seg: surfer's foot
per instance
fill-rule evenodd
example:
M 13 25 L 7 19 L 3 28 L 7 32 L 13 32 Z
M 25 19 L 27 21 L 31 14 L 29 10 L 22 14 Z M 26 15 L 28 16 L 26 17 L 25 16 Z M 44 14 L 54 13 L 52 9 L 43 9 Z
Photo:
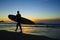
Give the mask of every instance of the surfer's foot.
M 21 30 L 20 33 L 23 33 Z
M 17 30 L 14 31 L 17 32 Z

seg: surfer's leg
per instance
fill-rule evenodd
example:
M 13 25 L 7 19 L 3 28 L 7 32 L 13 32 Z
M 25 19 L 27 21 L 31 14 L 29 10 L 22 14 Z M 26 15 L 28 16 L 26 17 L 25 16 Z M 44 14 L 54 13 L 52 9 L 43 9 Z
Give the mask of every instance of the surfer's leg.
M 18 27 L 18 23 L 17 23 L 15 31 L 17 32 Z
M 22 28 L 20 23 L 19 26 L 22 34 Z

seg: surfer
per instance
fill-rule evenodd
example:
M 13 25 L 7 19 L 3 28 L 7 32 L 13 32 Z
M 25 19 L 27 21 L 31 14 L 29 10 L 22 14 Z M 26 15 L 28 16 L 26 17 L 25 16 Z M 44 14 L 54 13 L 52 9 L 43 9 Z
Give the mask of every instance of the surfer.
M 20 27 L 21 33 L 22 33 L 21 21 L 21 13 L 20 15 L 18 10 L 16 16 L 17 22 L 15 31 L 17 32 L 18 26 Z

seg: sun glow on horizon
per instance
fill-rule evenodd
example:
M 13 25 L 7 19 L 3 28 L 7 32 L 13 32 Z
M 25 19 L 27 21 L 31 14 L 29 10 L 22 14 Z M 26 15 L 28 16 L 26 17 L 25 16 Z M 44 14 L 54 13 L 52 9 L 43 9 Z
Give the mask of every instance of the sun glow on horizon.
M 55 20 L 60 20 L 60 18 L 39 18 L 41 19 L 37 18 L 33 18 L 29 17 L 30 18 L 26 18 L 34 22 L 40 22 L 44 21 Z M 0 21 L 9 22 L 14 22 L 8 18 L 4 17 L 2 17 L 1 19 L 0 17 Z

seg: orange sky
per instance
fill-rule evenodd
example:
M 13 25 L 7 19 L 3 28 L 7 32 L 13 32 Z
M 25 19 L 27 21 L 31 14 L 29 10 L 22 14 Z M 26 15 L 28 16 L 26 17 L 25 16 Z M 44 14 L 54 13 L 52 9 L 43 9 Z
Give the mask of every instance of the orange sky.
M 58 20 L 60 21 L 60 18 L 44 18 L 46 19 L 39 18 L 41 19 L 35 18 L 26 18 L 28 19 L 34 21 L 32 22 L 37 22 L 48 21 L 57 21 L 55 20 L 59 21 Z M 13 21 L 8 18 L 5 18 L 3 17 L 1 18 L 0 19 L 1 22 L 2 20 L 6 22 L 11 22 Z

